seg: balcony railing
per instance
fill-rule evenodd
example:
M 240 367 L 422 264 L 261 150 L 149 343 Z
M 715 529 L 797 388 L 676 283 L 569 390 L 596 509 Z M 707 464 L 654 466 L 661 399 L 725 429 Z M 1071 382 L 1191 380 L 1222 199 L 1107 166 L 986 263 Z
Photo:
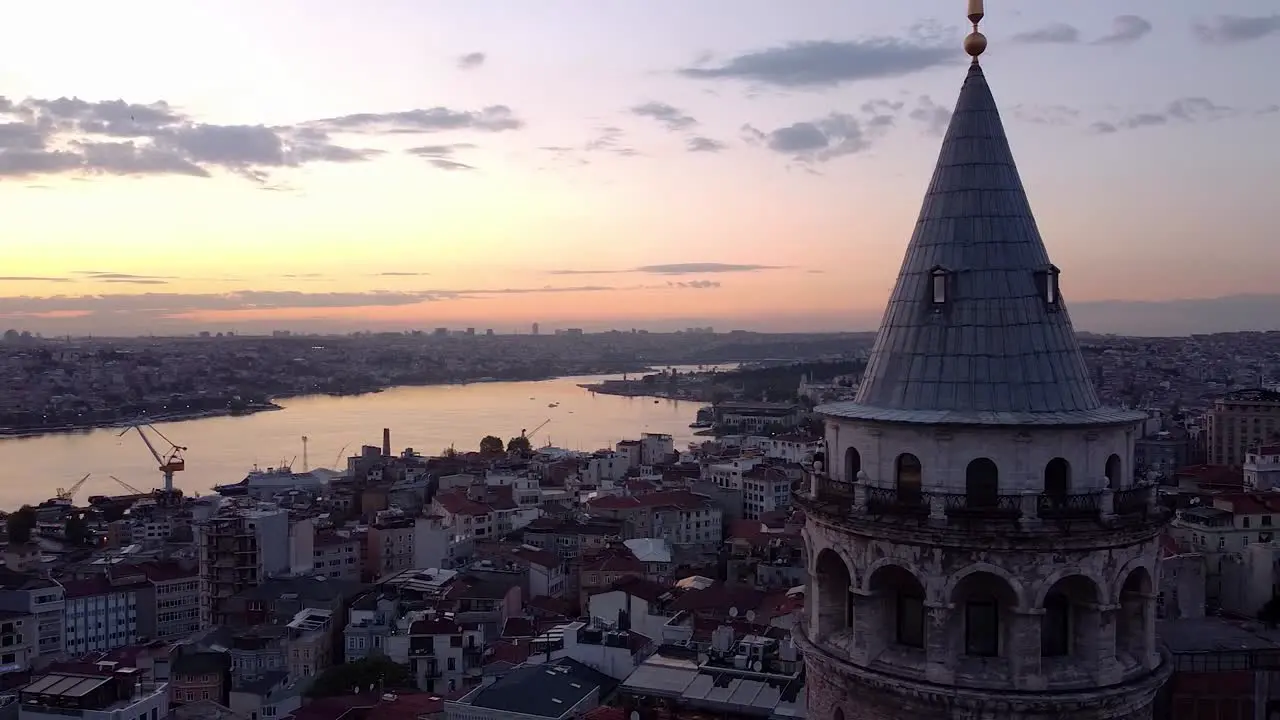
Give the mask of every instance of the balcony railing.
M 816 479 L 818 491 L 816 499 L 801 491 L 796 493 L 800 501 L 817 511 L 831 514 L 864 513 L 871 516 L 921 519 L 936 515 L 956 520 L 1014 520 L 1037 517 L 1047 521 L 1099 520 L 1105 517 L 1145 517 L 1150 510 L 1154 489 L 1149 484 L 1116 491 L 1096 490 L 1081 492 L 1048 492 L 1016 494 L 926 492 L 918 490 L 903 491 L 895 488 L 856 486 L 851 483 L 826 478 Z M 858 503 L 864 508 L 856 511 Z
M 1121 515 L 1140 514 L 1146 514 L 1149 508 L 1153 489 L 1150 485 L 1132 487 L 1115 492 L 1113 502 L 1114 512 Z
M 1062 520 L 1095 518 L 1100 516 L 1102 509 L 1102 491 L 1082 493 L 1043 493 L 1039 496 L 1037 510 L 1040 517 L 1046 519 Z
M 947 493 L 941 494 L 945 514 L 950 517 L 991 519 L 996 518 L 1018 519 L 1021 515 L 1021 496 L 983 493 Z
M 879 515 L 926 516 L 930 513 L 927 496 L 920 492 L 900 493 L 896 488 L 867 488 L 866 506 L 869 513 Z

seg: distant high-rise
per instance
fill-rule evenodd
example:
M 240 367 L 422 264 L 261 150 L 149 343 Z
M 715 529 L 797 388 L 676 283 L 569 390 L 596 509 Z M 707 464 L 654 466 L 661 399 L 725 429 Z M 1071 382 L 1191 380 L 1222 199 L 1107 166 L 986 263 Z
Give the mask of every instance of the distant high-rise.
M 540 331 L 539 324 L 535 322 L 532 325 L 532 335 L 539 335 Z

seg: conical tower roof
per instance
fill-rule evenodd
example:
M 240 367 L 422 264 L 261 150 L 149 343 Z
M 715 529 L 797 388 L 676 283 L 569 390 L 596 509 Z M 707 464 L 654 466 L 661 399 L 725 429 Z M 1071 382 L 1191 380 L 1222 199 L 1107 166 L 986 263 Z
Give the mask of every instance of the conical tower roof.
M 822 407 L 822 412 L 835 416 L 903 422 L 1005 424 L 1087 424 L 1132 421 L 1136 414 L 1101 407 L 1065 306 L 1058 292 L 1058 270 L 1051 264 L 1018 173 L 998 109 L 982 69 L 975 56 L 962 87 L 917 221 L 855 401 Z

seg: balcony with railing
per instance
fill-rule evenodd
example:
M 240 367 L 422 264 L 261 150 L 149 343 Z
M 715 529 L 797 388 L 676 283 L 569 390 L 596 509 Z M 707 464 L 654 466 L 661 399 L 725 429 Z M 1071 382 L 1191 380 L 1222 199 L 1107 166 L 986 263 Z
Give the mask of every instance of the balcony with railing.
M 1153 485 L 1140 485 L 1118 490 L 1103 489 L 1074 492 L 1034 490 L 1016 493 L 994 491 L 990 488 L 965 492 L 922 490 L 919 486 L 903 488 L 874 486 L 864 479 L 852 483 L 823 477 L 813 473 L 810 478 L 810 487 L 796 493 L 797 503 L 811 512 L 839 517 L 850 517 L 872 521 L 937 525 L 1005 524 L 1024 527 L 1035 523 L 1055 525 L 1084 522 L 1109 525 L 1132 520 L 1143 520 L 1161 514 Z

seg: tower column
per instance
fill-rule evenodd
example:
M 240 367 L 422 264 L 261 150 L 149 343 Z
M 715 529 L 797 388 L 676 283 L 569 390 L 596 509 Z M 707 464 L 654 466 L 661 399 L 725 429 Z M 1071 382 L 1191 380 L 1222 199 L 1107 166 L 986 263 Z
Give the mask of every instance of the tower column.
M 1045 611 L 1041 608 L 1014 608 L 1011 614 L 1011 625 L 1008 637 L 1008 650 L 1009 664 L 1014 687 L 1020 690 L 1042 690 L 1045 686 L 1045 680 L 1041 671 L 1041 621 Z
M 1119 679 L 1121 670 L 1116 659 L 1116 644 L 1117 612 L 1121 606 L 1097 604 L 1093 606 L 1096 612 L 1097 622 L 1093 649 L 1096 666 L 1095 677 L 1099 685 L 1109 685 Z
M 925 602 L 926 614 L 925 624 L 926 636 L 926 678 L 931 682 L 942 684 L 951 684 L 954 680 L 954 669 L 957 644 L 949 627 L 951 618 L 956 607 L 950 603 Z

